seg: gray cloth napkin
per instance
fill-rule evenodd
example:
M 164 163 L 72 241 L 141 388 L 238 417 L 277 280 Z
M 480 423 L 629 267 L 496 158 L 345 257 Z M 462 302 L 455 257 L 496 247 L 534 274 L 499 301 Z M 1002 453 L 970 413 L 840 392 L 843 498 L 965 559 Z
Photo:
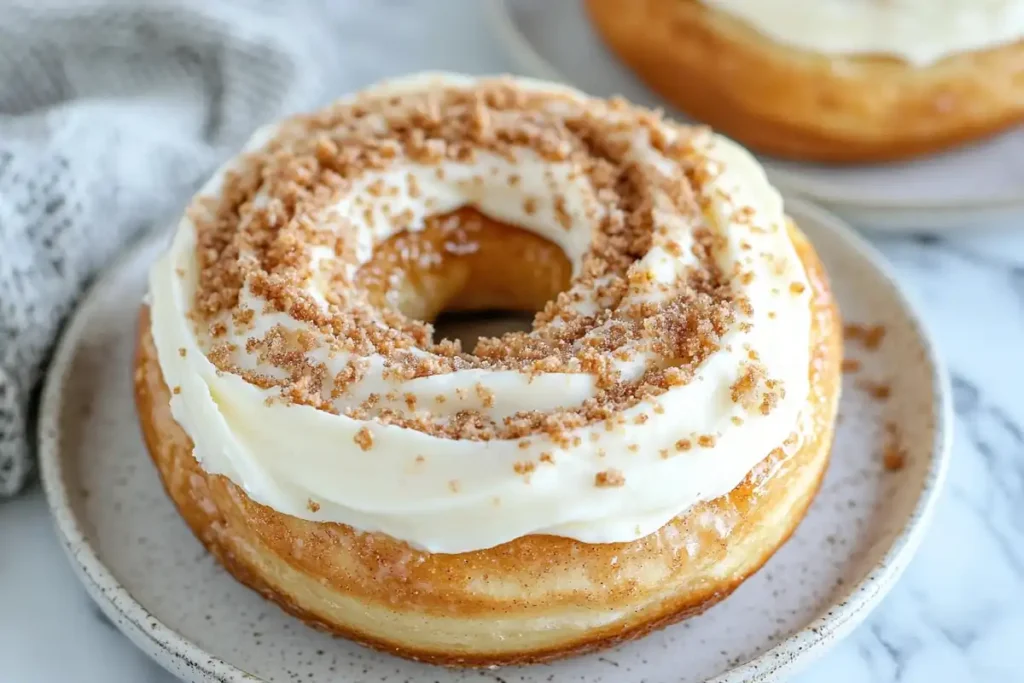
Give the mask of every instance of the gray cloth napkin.
M 23 485 L 31 471 L 30 438 L 31 401 L 59 327 L 85 285 L 125 243 L 144 230 L 167 222 L 219 160 L 239 146 L 257 125 L 324 100 L 325 74 L 334 67 L 328 30 L 305 3 L 237 0 L 179 2 L 79 0 L 5 2 L 0 21 L 0 496 L 11 495 Z

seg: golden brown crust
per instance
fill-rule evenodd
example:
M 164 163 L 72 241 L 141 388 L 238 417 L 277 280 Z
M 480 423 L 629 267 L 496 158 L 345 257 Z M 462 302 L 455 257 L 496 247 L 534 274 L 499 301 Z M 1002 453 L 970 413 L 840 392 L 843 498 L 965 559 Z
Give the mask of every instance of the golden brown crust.
M 955 55 L 930 66 L 915 66 L 893 58 L 868 56 L 833 57 L 787 47 L 767 38 L 744 23 L 695 0 L 636 0 L 625 13 L 619 0 L 585 0 L 592 21 L 608 45 L 648 85 L 685 112 L 761 152 L 794 159 L 846 163 L 895 160 L 936 152 L 997 133 L 1024 120 L 1024 42 Z
M 798 524 L 817 489 L 828 459 L 840 380 L 841 329 L 822 265 L 805 239 L 794 228 L 792 235 L 814 290 L 809 394 L 801 448 L 788 457 L 776 448 L 743 483 L 726 496 L 695 506 L 655 533 L 631 543 L 586 544 L 562 537 L 528 536 L 491 549 L 455 555 L 427 554 L 382 534 L 363 534 L 341 524 L 312 522 L 286 516 L 252 501 L 225 477 L 206 474 L 192 457 L 192 443 L 170 415 L 170 392 L 163 380 L 149 328 L 148 307 L 142 309 L 135 379 L 136 399 L 145 440 L 167 491 L 194 533 L 233 575 L 307 623 L 397 655 L 437 663 L 462 666 L 537 662 L 613 645 L 701 612 L 728 595 L 782 544 Z

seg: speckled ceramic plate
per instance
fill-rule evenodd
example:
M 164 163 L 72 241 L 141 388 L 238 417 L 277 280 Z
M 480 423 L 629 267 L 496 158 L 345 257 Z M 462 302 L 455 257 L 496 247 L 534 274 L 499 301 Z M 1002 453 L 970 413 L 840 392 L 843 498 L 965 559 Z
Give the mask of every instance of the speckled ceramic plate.
M 1024 224 L 1024 127 L 991 140 L 946 153 L 900 163 L 843 167 L 762 159 L 774 183 L 790 193 L 801 195 L 824 205 L 854 223 L 877 229 L 923 231 L 962 228 L 991 223 Z M 567 82 L 595 95 L 621 94 L 633 101 L 661 107 L 666 104 L 644 86 L 601 42 L 586 16 L 582 0 L 489 0 L 493 31 L 520 68 L 529 76 Z M 676 118 L 685 118 L 678 112 L 672 112 Z
M 848 342 L 848 356 L 861 361 L 862 369 L 846 378 L 832 463 L 816 500 L 792 539 L 730 598 L 703 615 L 615 649 L 554 664 L 494 671 L 453 671 L 400 660 L 312 630 L 236 582 L 204 551 L 166 498 L 142 442 L 133 406 L 131 374 L 136 318 L 147 268 L 166 243 L 166 238 L 149 239 L 130 252 L 86 297 L 60 343 L 44 392 L 40 421 L 41 466 L 44 483 L 63 545 L 89 593 L 118 627 L 169 670 L 190 681 L 466 681 L 487 678 L 506 682 L 561 681 L 761 681 L 794 670 L 851 630 L 886 593 L 913 554 L 937 495 L 947 459 L 950 419 L 949 393 L 932 344 L 878 255 L 848 228 L 825 212 L 791 201 L 787 208 L 814 242 L 831 275 L 844 317 L 849 322 L 885 326 L 884 340 L 873 352 Z M 901 469 L 892 472 L 882 464 L 889 423 L 894 425 L 906 458 Z M 886 402 L 873 397 L 869 381 L 891 389 Z

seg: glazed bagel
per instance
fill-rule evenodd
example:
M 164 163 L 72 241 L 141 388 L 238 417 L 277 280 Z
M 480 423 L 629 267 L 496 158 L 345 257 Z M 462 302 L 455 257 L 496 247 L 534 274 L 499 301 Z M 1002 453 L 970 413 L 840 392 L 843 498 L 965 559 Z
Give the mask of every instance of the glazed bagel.
M 822 265 L 750 157 L 726 140 L 663 120 L 651 112 L 536 82 L 443 75 L 387 84 L 257 135 L 248 152 L 215 176 L 183 219 L 170 251 L 152 270 L 149 299 L 140 315 L 135 392 L 143 435 L 166 490 L 197 537 L 234 576 L 310 624 L 404 657 L 452 665 L 531 663 L 611 645 L 702 611 L 729 594 L 782 544 L 803 517 L 827 466 L 840 382 L 841 337 L 838 316 Z M 531 332 L 480 340 L 471 353 L 433 337 L 427 322 L 445 310 L 539 310 Z M 447 147 L 423 159 L 424 129 Z M 396 177 L 403 192 L 376 181 Z
M 786 45 L 761 33 L 744 21 L 699 0 L 635 0 L 626 12 L 620 0 L 585 0 L 593 24 L 613 52 L 655 91 L 686 113 L 761 152 L 791 159 L 844 163 L 855 163 L 897 160 L 937 152 L 992 135 L 1024 121 L 1024 40 L 960 52 L 931 63 L 916 64 L 896 57 L 872 55 L 829 55 Z

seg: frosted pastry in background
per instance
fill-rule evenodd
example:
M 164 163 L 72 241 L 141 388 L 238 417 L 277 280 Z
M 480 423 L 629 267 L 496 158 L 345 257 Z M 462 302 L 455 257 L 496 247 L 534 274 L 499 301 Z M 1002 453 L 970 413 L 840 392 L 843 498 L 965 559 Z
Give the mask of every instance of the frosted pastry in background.
M 793 159 L 850 163 L 894 160 L 937 152 L 994 134 L 1024 120 L 1024 0 L 636 0 L 626 12 L 618 0 L 584 0 L 595 27 L 613 51 L 656 91 L 685 112 L 759 151 Z

